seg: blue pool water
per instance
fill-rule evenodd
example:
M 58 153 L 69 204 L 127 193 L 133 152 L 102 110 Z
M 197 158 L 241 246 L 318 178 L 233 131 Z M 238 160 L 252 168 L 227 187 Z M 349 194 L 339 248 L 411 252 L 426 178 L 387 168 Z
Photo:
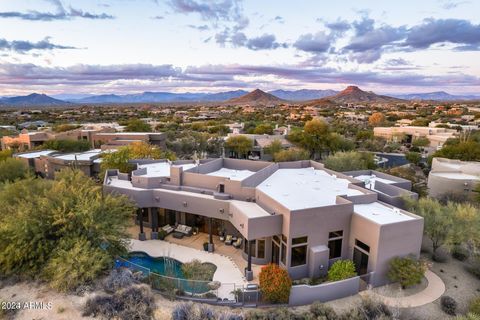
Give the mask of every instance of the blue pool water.
M 154 258 L 145 253 L 141 252 L 131 252 L 128 256 L 127 260 L 137 265 L 150 269 L 150 271 L 158 274 L 176 278 L 185 278 L 181 268 L 182 263 L 177 260 L 171 258 L 165 257 Z
M 185 279 L 185 277 L 182 271 L 182 263 L 172 258 L 166 257 L 162 257 L 154 258 L 143 252 L 130 252 L 125 259 L 135 265 L 128 264 L 120 260 L 121 259 L 116 260 L 115 267 L 124 267 L 136 269 L 136 271 L 141 271 L 148 274 L 147 268 L 151 272 L 159 275 L 169 277 L 169 278 L 156 277 L 153 275 L 151 286 L 156 289 L 159 289 L 166 281 L 174 286 L 175 288 L 180 289 L 186 292 L 198 294 L 204 293 L 210 291 L 208 284 L 208 281 L 193 281 Z M 143 270 L 135 266 L 140 266 L 147 269 Z

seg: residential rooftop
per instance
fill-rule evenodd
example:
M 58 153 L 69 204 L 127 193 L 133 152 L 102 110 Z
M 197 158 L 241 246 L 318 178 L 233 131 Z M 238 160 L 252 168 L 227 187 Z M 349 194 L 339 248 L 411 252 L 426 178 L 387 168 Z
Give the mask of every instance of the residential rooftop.
M 358 204 L 354 205 L 354 212 L 359 215 L 370 220 L 382 225 L 387 224 L 405 221 L 412 220 L 416 219 L 414 217 L 403 212 L 397 208 L 388 206 L 379 202 L 374 202 L 366 204 Z
M 144 174 L 137 174 L 147 177 L 169 177 L 170 175 L 170 168 L 173 166 L 179 166 L 183 167 L 183 170 L 187 170 L 196 166 L 196 164 L 195 163 L 191 163 L 178 165 L 172 165 L 170 162 L 166 161 L 164 162 L 159 162 L 144 164 L 138 164 L 138 169 L 146 169 L 146 173 Z
M 246 170 L 240 170 L 225 168 L 224 167 L 220 169 L 219 170 L 208 173 L 207 174 L 207 175 L 220 177 L 229 178 L 230 180 L 241 181 L 256 173 L 254 171 Z
M 269 177 L 256 187 L 258 189 L 290 210 L 298 210 L 302 209 L 335 205 L 337 196 L 355 196 L 365 194 L 359 190 L 349 187 L 350 181 L 339 177 L 324 170 L 318 170 L 311 167 L 306 168 L 286 169 L 279 169 Z

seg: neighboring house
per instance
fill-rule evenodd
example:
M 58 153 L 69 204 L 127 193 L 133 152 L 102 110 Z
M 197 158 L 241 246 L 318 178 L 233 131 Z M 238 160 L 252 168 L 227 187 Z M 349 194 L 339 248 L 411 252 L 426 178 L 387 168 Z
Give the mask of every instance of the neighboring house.
M 369 283 L 376 287 L 388 282 L 387 274 L 392 257 L 410 255 L 419 256 L 423 231 L 423 218 L 380 201 L 377 193 L 359 186 L 363 182 L 325 168 L 322 164 L 311 160 L 277 163 L 223 158 L 195 161 L 139 161 L 138 168 L 130 175 L 109 169 L 104 179 L 104 191 L 129 196 L 139 208 L 137 216 L 142 231 L 144 220 L 155 230 L 160 226 L 182 224 L 197 228 L 211 235 L 220 231 L 243 238 L 243 256 L 247 263 L 245 274 L 248 280 L 252 279 L 252 263 L 261 265 L 269 263 L 275 263 L 285 268 L 293 279 L 323 276 L 337 259 L 352 259 L 356 266 L 358 274 L 369 278 Z M 140 233 L 138 239 L 145 240 L 145 233 Z
M 433 197 L 440 198 L 446 195 L 456 195 L 470 197 L 473 195 L 476 187 L 480 182 L 480 162 L 454 160 L 443 158 L 433 158 L 431 170 L 428 177 L 428 191 L 430 196 Z
M 359 170 L 355 171 L 342 172 L 344 174 L 354 178 L 354 179 L 362 181 L 361 186 L 376 192 L 380 201 L 387 203 L 400 208 L 404 208 L 404 203 L 403 198 L 406 197 L 417 200 L 418 198 L 418 194 L 411 191 L 412 185 L 411 181 L 398 177 L 374 170 Z
M 43 131 L 27 131 L 25 128 L 21 133 L 16 136 L 5 136 L 1 138 L 1 145 L 2 149 L 6 149 L 29 150 L 42 145 L 47 141 L 52 140 L 83 140 L 92 142 L 92 148 L 93 146 L 93 136 L 101 132 L 110 132 L 115 130 L 111 128 L 103 128 L 99 129 L 76 129 L 63 132 Z
M 432 127 L 406 126 L 399 127 L 374 127 L 374 136 L 397 142 L 401 142 L 410 143 L 417 138 L 427 138 L 430 142 L 430 151 L 432 152 L 441 148 L 448 139 L 453 138 L 457 135 L 457 131 L 452 129 Z
M 111 149 L 116 149 L 122 146 L 128 145 L 134 142 L 144 142 L 164 148 L 166 147 L 166 133 L 142 132 L 116 132 L 108 133 L 102 132 L 100 133 L 95 133 L 92 137 L 92 142 L 94 147 L 101 148 L 102 150 Z
M 55 173 L 65 168 L 75 168 L 81 170 L 86 175 L 90 177 L 96 177 L 100 172 L 101 155 L 102 151 L 98 149 L 83 152 L 66 154 L 51 150 L 44 150 L 13 154 L 13 157 L 22 160 L 32 168 L 36 174 L 44 178 L 51 179 L 55 178 Z
M 281 142 L 283 150 L 290 148 L 294 145 L 286 139 L 286 135 L 251 134 L 229 134 L 226 139 L 230 137 L 237 136 L 244 136 L 248 138 L 253 141 L 253 146 L 252 150 L 248 154 L 248 159 L 253 160 L 259 160 L 270 161 L 273 159 L 273 155 L 269 154 L 266 149 L 273 141 L 277 140 Z M 237 157 L 234 151 L 230 150 L 226 147 L 226 155 L 229 157 Z

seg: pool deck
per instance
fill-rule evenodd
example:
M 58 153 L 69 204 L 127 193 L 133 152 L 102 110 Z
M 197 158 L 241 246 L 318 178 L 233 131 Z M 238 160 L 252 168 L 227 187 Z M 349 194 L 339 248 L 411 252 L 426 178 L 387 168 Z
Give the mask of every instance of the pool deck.
M 232 291 L 236 288 L 248 284 L 245 277 L 232 258 L 216 253 L 209 253 L 205 251 L 196 249 L 162 240 L 152 240 L 142 241 L 130 239 L 130 251 L 142 251 L 153 257 L 160 257 L 164 256 L 172 258 L 184 263 L 197 259 L 203 262 L 214 263 L 217 267 L 213 277 L 213 281 L 218 281 L 222 284 L 218 291 L 218 297 L 223 298 L 233 299 Z

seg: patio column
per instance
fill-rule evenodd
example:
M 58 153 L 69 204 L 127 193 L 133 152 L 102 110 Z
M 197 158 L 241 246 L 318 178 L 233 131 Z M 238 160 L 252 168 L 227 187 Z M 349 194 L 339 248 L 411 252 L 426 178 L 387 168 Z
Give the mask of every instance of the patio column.
M 208 221 L 209 239 L 208 250 L 209 252 L 213 252 L 214 251 L 214 247 L 213 238 L 212 232 L 213 218 L 209 218 Z
M 253 280 L 253 273 L 251 269 L 251 243 L 245 237 L 245 244 L 247 247 L 247 267 L 245 271 L 245 276 L 248 282 L 249 281 Z
M 137 212 L 137 217 L 139 225 L 139 240 L 143 241 L 147 239 L 146 238 L 143 227 L 143 209 L 138 209 Z
M 158 212 L 157 208 L 151 208 L 149 209 L 152 223 L 151 228 L 152 226 L 151 239 L 158 239 Z

